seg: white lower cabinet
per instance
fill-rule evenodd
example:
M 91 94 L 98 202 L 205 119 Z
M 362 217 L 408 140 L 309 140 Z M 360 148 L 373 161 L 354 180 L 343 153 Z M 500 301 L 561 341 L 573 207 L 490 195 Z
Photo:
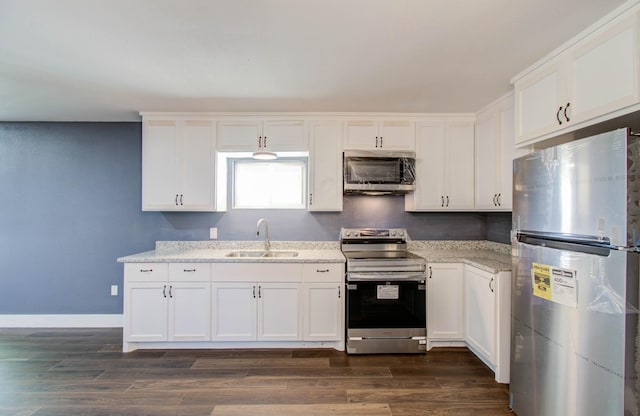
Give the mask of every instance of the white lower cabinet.
M 509 383 L 510 353 L 510 279 L 511 273 L 507 271 L 491 273 L 470 265 L 459 263 L 428 263 L 427 349 L 439 346 L 466 346 L 484 362 L 495 374 L 496 382 Z
M 212 284 L 212 311 L 213 333 L 212 340 L 217 341 L 254 341 L 258 340 L 293 341 L 301 339 L 301 329 L 299 313 L 300 305 L 300 283 L 293 283 L 222 282 Z
M 212 270 L 213 279 L 212 288 L 212 341 L 297 341 L 302 339 L 301 298 L 302 264 L 276 263 L 265 264 L 255 263 L 214 263 Z
M 125 265 L 124 342 L 199 341 L 210 341 L 210 264 L 202 264 L 195 266 L 191 264 L 129 264 Z
M 432 346 L 434 342 L 449 341 L 464 341 L 463 308 L 463 265 L 456 263 L 428 263 L 427 294 L 427 329 L 428 349 Z
M 343 339 L 344 335 L 344 264 L 305 264 L 303 268 L 303 341 L 339 341 Z
M 509 383 L 510 335 L 510 272 L 491 273 L 466 264 L 464 273 L 465 333 L 465 341 L 470 349 L 494 371 L 498 382 Z
M 123 350 L 128 351 L 147 346 L 151 348 L 179 347 L 179 341 L 190 348 L 222 347 L 239 345 L 232 342 L 246 342 L 245 346 L 332 346 L 340 350 L 344 350 L 344 263 L 125 263 Z

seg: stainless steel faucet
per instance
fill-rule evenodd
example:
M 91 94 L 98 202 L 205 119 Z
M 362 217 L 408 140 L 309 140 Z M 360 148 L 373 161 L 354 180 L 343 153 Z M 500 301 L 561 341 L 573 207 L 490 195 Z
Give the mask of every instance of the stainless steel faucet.
M 271 249 L 271 244 L 269 238 L 269 229 L 268 222 L 264 219 L 262 218 L 258 220 L 256 228 L 256 236 L 260 236 L 260 227 L 264 222 L 264 230 L 265 246 L 265 250 L 268 251 Z

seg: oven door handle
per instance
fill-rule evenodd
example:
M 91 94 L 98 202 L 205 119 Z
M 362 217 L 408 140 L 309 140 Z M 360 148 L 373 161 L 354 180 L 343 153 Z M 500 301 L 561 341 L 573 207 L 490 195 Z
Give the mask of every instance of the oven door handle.
M 347 275 L 347 281 L 424 281 L 426 276 L 424 272 L 416 273 L 400 273 L 396 272 L 392 273 L 366 273 L 349 272 Z

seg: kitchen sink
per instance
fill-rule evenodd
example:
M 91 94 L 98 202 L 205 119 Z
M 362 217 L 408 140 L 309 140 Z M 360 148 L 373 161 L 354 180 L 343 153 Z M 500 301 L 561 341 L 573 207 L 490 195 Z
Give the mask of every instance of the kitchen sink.
M 237 251 L 232 251 L 225 255 L 227 257 L 243 257 L 256 258 L 260 257 L 265 258 L 283 258 L 294 257 L 298 256 L 298 252 L 294 251 L 279 251 L 251 250 L 239 250 Z

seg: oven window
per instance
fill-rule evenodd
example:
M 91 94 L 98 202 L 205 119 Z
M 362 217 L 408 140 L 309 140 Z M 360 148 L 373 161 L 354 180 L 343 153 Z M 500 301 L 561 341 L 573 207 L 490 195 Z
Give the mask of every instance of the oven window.
M 359 328 L 363 329 L 370 328 L 426 328 L 426 300 L 425 283 L 416 281 L 408 282 L 386 282 L 382 281 L 368 282 L 348 282 L 347 299 L 347 327 L 354 329 Z

